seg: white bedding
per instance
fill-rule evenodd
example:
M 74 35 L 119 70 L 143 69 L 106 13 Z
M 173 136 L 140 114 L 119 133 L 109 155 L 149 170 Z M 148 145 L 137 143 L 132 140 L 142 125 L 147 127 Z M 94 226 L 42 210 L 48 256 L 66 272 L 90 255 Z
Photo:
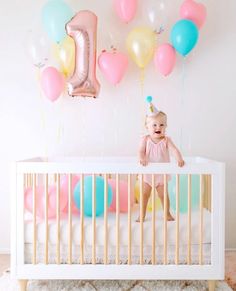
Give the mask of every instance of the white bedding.
M 112 246 L 116 246 L 116 218 L 115 213 L 108 213 L 108 245 Z M 120 213 L 120 246 L 128 246 L 128 224 L 127 213 Z M 203 214 L 203 243 L 211 243 L 211 217 L 210 212 L 204 209 Z M 191 240 L 192 244 L 199 244 L 199 227 L 200 215 L 198 211 L 194 211 L 191 216 L 191 229 L 192 235 Z M 187 214 L 180 214 L 179 223 L 179 244 L 184 246 L 187 242 L 187 233 L 188 219 Z M 132 246 L 140 246 L 140 224 L 135 221 L 138 216 L 138 211 L 137 209 L 132 212 Z M 151 213 L 147 213 L 146 219 L 143 224 L 144 240 L 144 246 L 151 246 L 152 242 L 152 226 Z M 161 246 L 163 245 L 163 211 L 158 211 L 156 218 L 156 245 Z M 96 217 L 96 242 L 97 246 L 104 246 L 104 222 L 103 217 Z M 79 216 L 73 216 L 72 221 L 72 240 L 74 245 L 80 245 L 80 220 Z M 92 218 L 88 217 L 84 217 L 84 231 L 85 245 L 90 246 L 92 245 Z M 175 245 L 176 225 L 176 221 L 169 221 L 167 224 L 167 245 Z M 61 244 L 66 245 L 68 244 L 68 221 L 66 217 L 60 220 L 60 226 Z M 49 244 L 56 244 L 57 234 L 57 227 L 56 220 L 49 220 Z M 25 243 L 33 243 L 33 224 L 31 220 L 25 222 Z M 40 244 L 45 242 L 45 226 L 44 221 L 37 223 L 37 240 Z
M 204 263 L 210 263 L 211 239 L 211 217 L 210 212 L 204 209 L 203 216 L 203 247 Z M 192 212 L 191 219 L 191 240 L 192 262 L 198 264 L 199 242 L 199 227 L 200 215 L 198 211 Z M 116 218 L 115 213 L 108 213 L 108 263 L 115 263 L 116 239 Z M 127 212 L 120 214 L 120 263 L 127 263 L 128 245 L 128 235 Z M 188 219 L 187 214 L 180 214 L 179 231 L 179 241 L 180 263 L 186 263 L 187 253 L 187 233 Z M 140 245 L 140 223 L 134 222 L 138 216 L 138 211 L 137 209 L 132 212 L 132 263 L 139 263 Z M 150 263 L 152 251 L 152 226 L 151 213 L 147 213 L 146 219 L 143 225 L 144 229 L 144 263 Z M 73 216 L 72 221 L 72 259 L 73 263 L 79 262 L 80 240 L 80 218 Z M 103 263 L 104 241 L 104 222 L 103 217 L 96 217 L 96 253 L 97 263 Z M 92 218 L 88 217 L 84 217 L 85 263 L 91 263 L 92 245 Z M 157 260 L 161 263 L 163 259 L 163 219 L 162 221 L 163 212 L 159 211 L 156 218 L 156 253 Z M 168 263 L 174 263 L 175 253 L 175 249 L 176 221 L 167 222 L 167 245 Z M 67 218 L 62 218 L 60 224 L 60 237 L 61 263 L 66 263 L 68 256 L 68 229 Z M 31 220 L 25 221 L 25 261 L 30 264 L 32 256 L 33 230 L 33 224 Z M 49 263 L 55 263 L 56 251 L 57 226 L 55 220 L 49 220 Z M 42 263 L 44 258 L 45 228 L 44 222 L 37 223 L 37 261 Z

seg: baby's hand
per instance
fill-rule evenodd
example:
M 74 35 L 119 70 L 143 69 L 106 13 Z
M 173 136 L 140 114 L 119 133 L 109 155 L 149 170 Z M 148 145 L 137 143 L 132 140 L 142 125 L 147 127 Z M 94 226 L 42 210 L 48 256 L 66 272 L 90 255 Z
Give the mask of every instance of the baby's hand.
M 144 166 L 148 165 L 148 161 L 146 157 L 140 157 L 140 164 Z
M 179 161 L 178 159 L 178 165 L 179 167 L 183 167 L 185 163 L 184 160 L 180 159 Z

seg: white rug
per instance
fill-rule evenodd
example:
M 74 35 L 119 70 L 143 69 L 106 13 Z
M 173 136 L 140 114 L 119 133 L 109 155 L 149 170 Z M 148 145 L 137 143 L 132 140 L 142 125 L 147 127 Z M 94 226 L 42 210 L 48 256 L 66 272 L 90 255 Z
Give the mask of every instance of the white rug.
M 128 280 L 123 281 L 119 280 L 115 281 L 103 281 L 105 280 L 97 281 L 71 281 L 55 280 L 39 281 L 35 280 L 33 281 L 29 281 L 27 291 L 95 291 L 99 290 L 106 291 L 153 291 L 157 290 L 164 291 L 178 291 L 182 290 L 189 291 L 206 291 L 208 290 L 206 281 L 132 281 L 126 281 Z M 6 272 L 0 279 L 0 291 L 18 291 L 19 289 L 16 281 L 11 279 L 10 274 Z M 217 284 L 216 291 L 233 291 L 225 282 L 218 282 Z

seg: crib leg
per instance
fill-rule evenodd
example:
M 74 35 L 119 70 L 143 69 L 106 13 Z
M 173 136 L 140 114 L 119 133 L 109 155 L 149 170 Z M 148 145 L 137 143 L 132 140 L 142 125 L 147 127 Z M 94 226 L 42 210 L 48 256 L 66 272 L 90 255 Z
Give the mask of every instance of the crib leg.
M 28 280 L 18 280 L 19 288 L 20 286 L 20 291 L 26 291 L 27 290 L 27 286 Z
M 208 280 L 208 287 L 209 291 L 215 291 L 216 284 L 216 280 Z

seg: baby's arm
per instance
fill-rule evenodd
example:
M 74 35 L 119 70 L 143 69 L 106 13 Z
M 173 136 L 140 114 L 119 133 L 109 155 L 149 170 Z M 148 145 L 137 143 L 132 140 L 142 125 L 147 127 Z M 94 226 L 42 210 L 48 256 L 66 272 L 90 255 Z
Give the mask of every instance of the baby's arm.
M 178 166 L 182 167 L 183 165 L 184 167 L 184 161 L 180 152 L 176 146 L 175 145 L 169 137 L 168 139 L 168 146 L 171 153 L 175 158 L 178 164 Z
M 146 156 L 146 146 L 147 136 L 143 136 L 145 137 L 142 137 L 139 148 L 139 156 L 140 164 L 144 166 L 146 166 L 148 164 L 148 160 Z

